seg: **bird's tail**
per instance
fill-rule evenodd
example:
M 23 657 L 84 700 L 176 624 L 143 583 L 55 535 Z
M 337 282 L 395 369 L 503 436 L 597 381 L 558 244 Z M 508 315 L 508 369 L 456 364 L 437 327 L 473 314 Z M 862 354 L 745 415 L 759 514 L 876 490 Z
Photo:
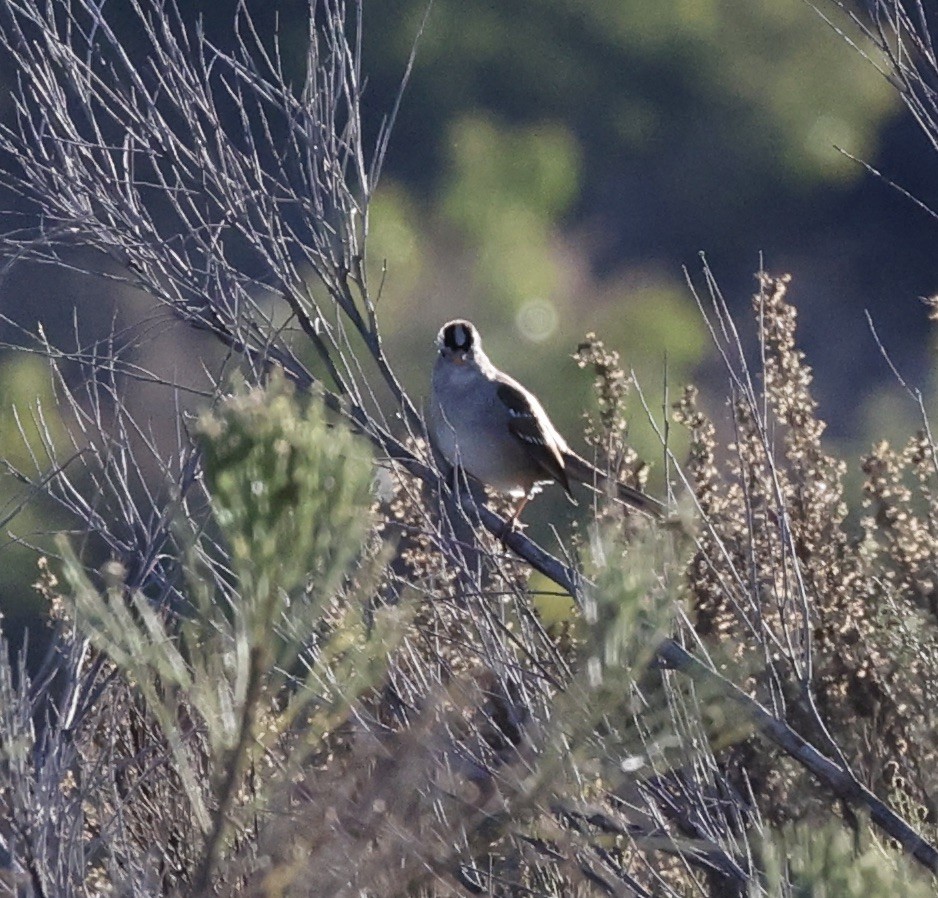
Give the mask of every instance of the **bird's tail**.
M 564 466 L 567 476 L 599 492 L 614 489 L 618 500 L 654 518 L 661 519 L 665 517 L 666 511 L 664 504 L 638 489 L 614 480 L 589 462 L 572 452 L 565 452 L 564 457 Z

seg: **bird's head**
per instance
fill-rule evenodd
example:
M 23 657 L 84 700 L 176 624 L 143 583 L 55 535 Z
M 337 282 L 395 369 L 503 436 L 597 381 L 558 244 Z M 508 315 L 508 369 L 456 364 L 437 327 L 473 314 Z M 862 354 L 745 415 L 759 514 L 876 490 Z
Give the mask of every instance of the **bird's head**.
M 462 365 L 470 361 L 477 360 L 476 353 L 482 354 L 481 343 L 477 330 L 471 322 L 463 319 L 456 319 L 445 324 L 440 330 L 436 339 L 436 343 L 441 359 L 457 365 Z

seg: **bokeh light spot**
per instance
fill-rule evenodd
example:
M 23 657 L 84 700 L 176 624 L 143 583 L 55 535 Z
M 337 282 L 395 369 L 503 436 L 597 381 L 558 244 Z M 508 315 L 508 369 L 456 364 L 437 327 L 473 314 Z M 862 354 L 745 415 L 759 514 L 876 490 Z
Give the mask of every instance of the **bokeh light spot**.
M 516 316 L 516 326 L 525 338 L 533 342 L 542 342 L 552 335 L 558 327 L 559 317 L 555 305 L 551 302 L 542 298 L 535 298 L 524 301 Z

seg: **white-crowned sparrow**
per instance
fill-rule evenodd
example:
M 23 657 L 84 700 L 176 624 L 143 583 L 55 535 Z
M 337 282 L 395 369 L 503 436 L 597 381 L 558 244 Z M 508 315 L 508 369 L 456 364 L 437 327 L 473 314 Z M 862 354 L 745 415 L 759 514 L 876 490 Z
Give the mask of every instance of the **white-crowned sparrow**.
M 570 481 L 579 481 L 600 490 L 613 486 L 619 500 L 657 517 L 665 511 L 660 502 L 633 488 L 615 481 L 570 449 L 535 396 L 509 376 L 497 369 L 484 353 L 478 332 L 471 322 L 459 319 L 444 324 L 437 336 L 438 357 L 433 370 L 427 421 L 432 442 L 447 462 L 497 490 L 523 499 L 522 506 L 541 483 L 556 481 L 571 495 Z

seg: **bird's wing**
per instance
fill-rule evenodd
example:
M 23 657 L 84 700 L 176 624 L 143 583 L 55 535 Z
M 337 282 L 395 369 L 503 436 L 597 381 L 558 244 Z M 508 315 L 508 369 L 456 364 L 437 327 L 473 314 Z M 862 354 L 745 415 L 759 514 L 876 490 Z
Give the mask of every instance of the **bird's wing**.
M 498 385 L 497 394 L 509 413 L 508 427 L 513 436 L 523 443 L 530 455 L 544 470 L 547 475 L 561 484 L 567 493 L 571 493 L 570 486 L 565 468 L 563 450 L 545 413 L 537 408 L 530 396 L 516 385 L 508 382 L 503 382 Z

